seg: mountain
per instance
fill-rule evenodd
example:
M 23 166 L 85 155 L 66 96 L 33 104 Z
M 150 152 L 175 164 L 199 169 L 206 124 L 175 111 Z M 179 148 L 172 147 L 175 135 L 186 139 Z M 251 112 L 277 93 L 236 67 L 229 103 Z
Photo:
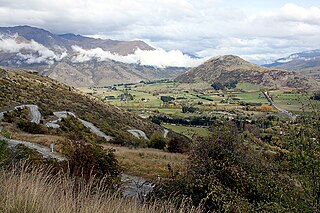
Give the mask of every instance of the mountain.
M 7 68 L 13 68 L 33 70 L 62 82 L 71 86 L 81 87 L 110 85 L 116 83 L 133 83 L 141 81 L 160 79 L 174 78 L 186 70 L 185 68 L 170 67 L 166 68 L 159 68 L 151 66 L 143 66 L 138 63 L 134 63 L 129 55 L 134 54 L 137 50 L 146 51 L 151 51 L 155 49 L 142 41 L 121 41 L 106 39 L 97 39 L 71 33 L 57 35 L 46 30 L 28 26 L 18 26 L 14 27 L 0 27 L 0 66 Z M 117 61 L 108 58 L 119 59 Z M 118 62 L 123 61 L 128 63 Z
M 115 53 L 121 55 L 126 55 L 133 54 L 135 50 L 139 49 L 144 50 L 153 50 L 154 48 L 142 41 L 121 41 L 106 39 L 96 39 L 70 33 L 66 34 L 58 35 L 52 33 L 46 30 L 28 26 L 17 26 L 13 27 L 0 27 L 0 34 L 5 35 L 10 35 L 12 36 L 16 34 L 30 41 L 33 40 L 38 43 L 46 47 L 51 50 L 72 50 L 72 46 L 79 46 L 83 48 L 88 49 L 100 48 L 106 51 L 110 51 L 111 53 Z
M 136 83 L 142 81 L 147 81 L 155 79 L 173 79 L 187 69 L 183 68 L 170 67 L 164 68 L 158 68 L 150 66 L 143 66 L 136 64 L 128 64 L 111 60 L 105 61 L 89 60 L 91 61 L 79 63 L 75 63 L 68 61 L 63 61 L 56 63 L 52 66 L 40 70 L 38 72 L 51 78 L 75 87 L 94 86 L 100 86 L 116 84 L 121 83 Z
M 164 132 L 163 128 L 155 124 L 132 113 L 123 110 L 108 104 L 106 104 L 95 98 L 47 77 L 27 71 L 7 71 L 0 68 L 0 112 L 13 108 L 13 107 L 25 104 L 33 104 L 38 106 L 42 115 L 44 120 L 52 118 L 52 112 L 59 111 L 70 111 L 76 114 L 79 118 L 92 123 L 107 135 L 114 137 L 117 143 L 128 143 L 137 140 L 127 131 L 131 129 L 136 129 L 144 131 L 149 139 L 155 131 L 162 135 Z
M 276 60 L 272 63 L 263 65 L 263 66 L 268 67 L 273 67 L 283 69 L 290 70 L 305 74 L 311 76 L 315 78 L 320 79 L 320 49 L 309 51 L 308 51 L 297 53 L 292 54 L 287 57 L 281 58 Z
M 298 74 L 294 72 L 278 69 L 274 69 L 262 67 L 252 64 L 244 60 L 237 56 L 229 55 L 225 55 L 227 56 L 216 57 L 209 60 L 197 67 L 191 69 L 176 78 L 176 81 L 181 82 L 204 82 L 213 83 L 217 82 L 224 83 L 234 81 L 257 84 L 275 88 L 294 88 L 315 89 L 319 88 L 319 82 L 316 81 L 304 75 Z

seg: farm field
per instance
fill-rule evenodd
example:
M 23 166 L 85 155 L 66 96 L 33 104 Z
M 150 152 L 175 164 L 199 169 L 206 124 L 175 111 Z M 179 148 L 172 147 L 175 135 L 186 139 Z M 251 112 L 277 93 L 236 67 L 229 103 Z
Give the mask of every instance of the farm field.
M 304 107 L 304 110 L 309 111 L 313 108 L 320 110 L 320 102 L 318 101 L 312 100 L 311 101 L 310 96 L 312 96 L 312 93 L 306 94 L 288 94 L 282 91 L 274 91 L 270 92 L 271 96 L 276 104 L 280 107 L 289 111 L 296 112 L 301 112 Z
M 258 85 L 246 83 L 240 83 L 233 89 L 214 90 L 210 85 L 204 84 L 195 84 L 179 83 L 165 80 L 160 82 L 142 83 L 123 85 L 124 84 L 103 87 L 85 88 L 79 88 L 82 92 L 93 95 L 105 102 L 136 113 L 145 118 L 157 115 L 165 115 L 185 119 L 204 116 L 208 117 L 219 116 L 232 118 L 238 115 L 253 117 L 276 112 L 276 110 L 272 108 L 262 92 L 265 88 Z M 302 112 L 302 102 L 306 111 L 312 110 L 311 104 L 315 108 L 319 108 L 320 104 L 318 101 L 309 100 L 313 93 L 303 94 L 297 93 L 291 90 L 277 90 L 269 92 L 275 103 L 280 108 L 297 113 Z M 179 127 L 171 127 L 172 131 L 181 132 L 188 137 L 193 134 L 191 130 L 187 131 L 179 130 Z M 181 109 L 186 108 L 190 108 L 185 112 Z M 165 102 L 164 98 L 170 99 Z
M 165 124 L 162 125 L 162 126 L 173 131 L 184 135 L 190 138 L 191 139 L 195 136 L 206 137 L 208 136 L 210 132 L 208 128 L 200 127 L 195 127 L 179 125 Z

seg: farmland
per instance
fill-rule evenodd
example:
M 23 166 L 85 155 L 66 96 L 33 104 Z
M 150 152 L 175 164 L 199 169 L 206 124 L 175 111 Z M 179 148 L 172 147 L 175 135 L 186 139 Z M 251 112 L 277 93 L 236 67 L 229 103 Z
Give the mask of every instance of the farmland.
M 79 88 L 83 92 L 92 95 L 110 104 L 136 113 L 142 117 L 147 118 L 151 116 L 168 116 L 174 119 L 191 119 L 200 117 L 229 118 L 234 118 L 238 116 L 243 116 L 250 119 L 268 114 L 276 114 L 277 110 L 271 107 L 261 91 L 266 89 L 259 85 L 244 83 L 239 83 L 234 89 L 214 90 L 210 85 L 205 83 L 201 84 L 180 83 L 167 80 L 148 83 L 143 82 L 135 84 L 121 84 L 103 87 Z M 318 101 L 309 100 L 312 93 L 303 93 L 292 90 L 274 90 L 269 92 L 275 103 L 281 108 L 299 114 L 302 110 L 302 105 L 304 110 L 308 111 L 319 107 Z M 204 136 L 209 133 L 206 127 L 196 126 L 174 126 L 163 122 L 163 126 L 176 132 L 181 133 L 188 137 L 195 135 Z M 170 97 L 170 100 L 163 100 L 165 97 Z

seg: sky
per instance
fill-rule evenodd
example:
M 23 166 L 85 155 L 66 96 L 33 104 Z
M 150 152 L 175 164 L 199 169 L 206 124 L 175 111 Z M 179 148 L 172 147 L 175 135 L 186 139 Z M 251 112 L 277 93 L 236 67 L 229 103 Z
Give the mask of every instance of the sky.
M 289 1 L 283 0 L 244 0 L 240 1 L 234 0 L 50 0 L 0 0 L 0 26 L 28 25 L 43 28 L 58 34 L 70 32 L 88 36 L 121 40 L 142 40 L 155 47 L 168 51 L 179 51 L 201 57 L 210 57 L 220 55 L 233 54 L 238 55 L 254 63 L 261 64 L 286 56 L 292 53 L 315 49 L 320 49 L 320 0 L 293 0 Z

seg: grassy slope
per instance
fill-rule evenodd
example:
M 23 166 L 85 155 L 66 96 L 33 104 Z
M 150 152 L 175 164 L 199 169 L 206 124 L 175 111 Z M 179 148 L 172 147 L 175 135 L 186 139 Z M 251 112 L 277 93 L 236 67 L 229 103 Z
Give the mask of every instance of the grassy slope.
M 53 111 L 69 110 L 74 112 L 81 118 L 92 122 L 107 134 L 114 136 L 120 136 L 125 139 L 130 140 L 135 139 L 126 130 L 130 128 L 136 128 L 144 130 L 150 137 L 155 130 L 161 132 L 161 127 L 156 125 L 133 114 L 112 106 L 103 103 L 97 99 L 86 95 L 77 90 L 60 83 L 49 78 L 25 71 L 9 71 L 8 76 L 2 75 L 0 77 L 0 110 L 5 110 L 13 106 L 24 104 L 35 104 L 39 106 L 44 116 L 48 115 Z
M 184 170 L 184 163 L 187 157 L 186 155 L 175 153 L 170 153 L 155 149 L 147 148 L 134 148 L 136 149 L 125 147 L 106 145 L 108 144 L 102 146 L 106 148 L 111 148 L 115 150 L 116 157 L 124 169 L 125 173 L 136 176 L 143 177 L 146 179 L 153 179 L 158 176 L 163 177 L 168 177 L 169 173 L 168 166 L 169 164 L 174 171 L 180 171 Z
M 171 130 L 180 134 L 182 134 L 192 139 L 193 136 L 197 135 L 202 137 L 206 137 L 208 136 L 210 132 L 208 128 L 196 127 L 192 127 L 179 125 L 163 124 L 163 126 Z
M 182 212 L 198 213 L 202 212 L 200 208 L 196 209 L 192 209 L 183 203 L 179 207 L 175 208 L 170 204 L 166 202 L 157 202 L 149 204 L 142 204 L 136 199 L 124 198 L 118 195 L 105 192 L 101 186 L 94 189 L 94 194 L 93 192 L 92 182 L 86 183 L 78 183 L 72 179 L 60 174 L 54 177 L 49 175 L 49 171 L 45 169 L 33 169 L 30 171 L 25 170 L 19 171 L 15 169 L 9 171 L 0 171 L 0 178 L 1 183 L 0 188 L 0 212 L 7 213 L 19 212 L 44 213 L 59 213 L 72 212 L 85 213 L 89 212 L 102 213 L 108 212 L 119 213 L 156 213 L 167 212 L 165 213 Z M 79 190 L 74 194 L 76 188 Z

